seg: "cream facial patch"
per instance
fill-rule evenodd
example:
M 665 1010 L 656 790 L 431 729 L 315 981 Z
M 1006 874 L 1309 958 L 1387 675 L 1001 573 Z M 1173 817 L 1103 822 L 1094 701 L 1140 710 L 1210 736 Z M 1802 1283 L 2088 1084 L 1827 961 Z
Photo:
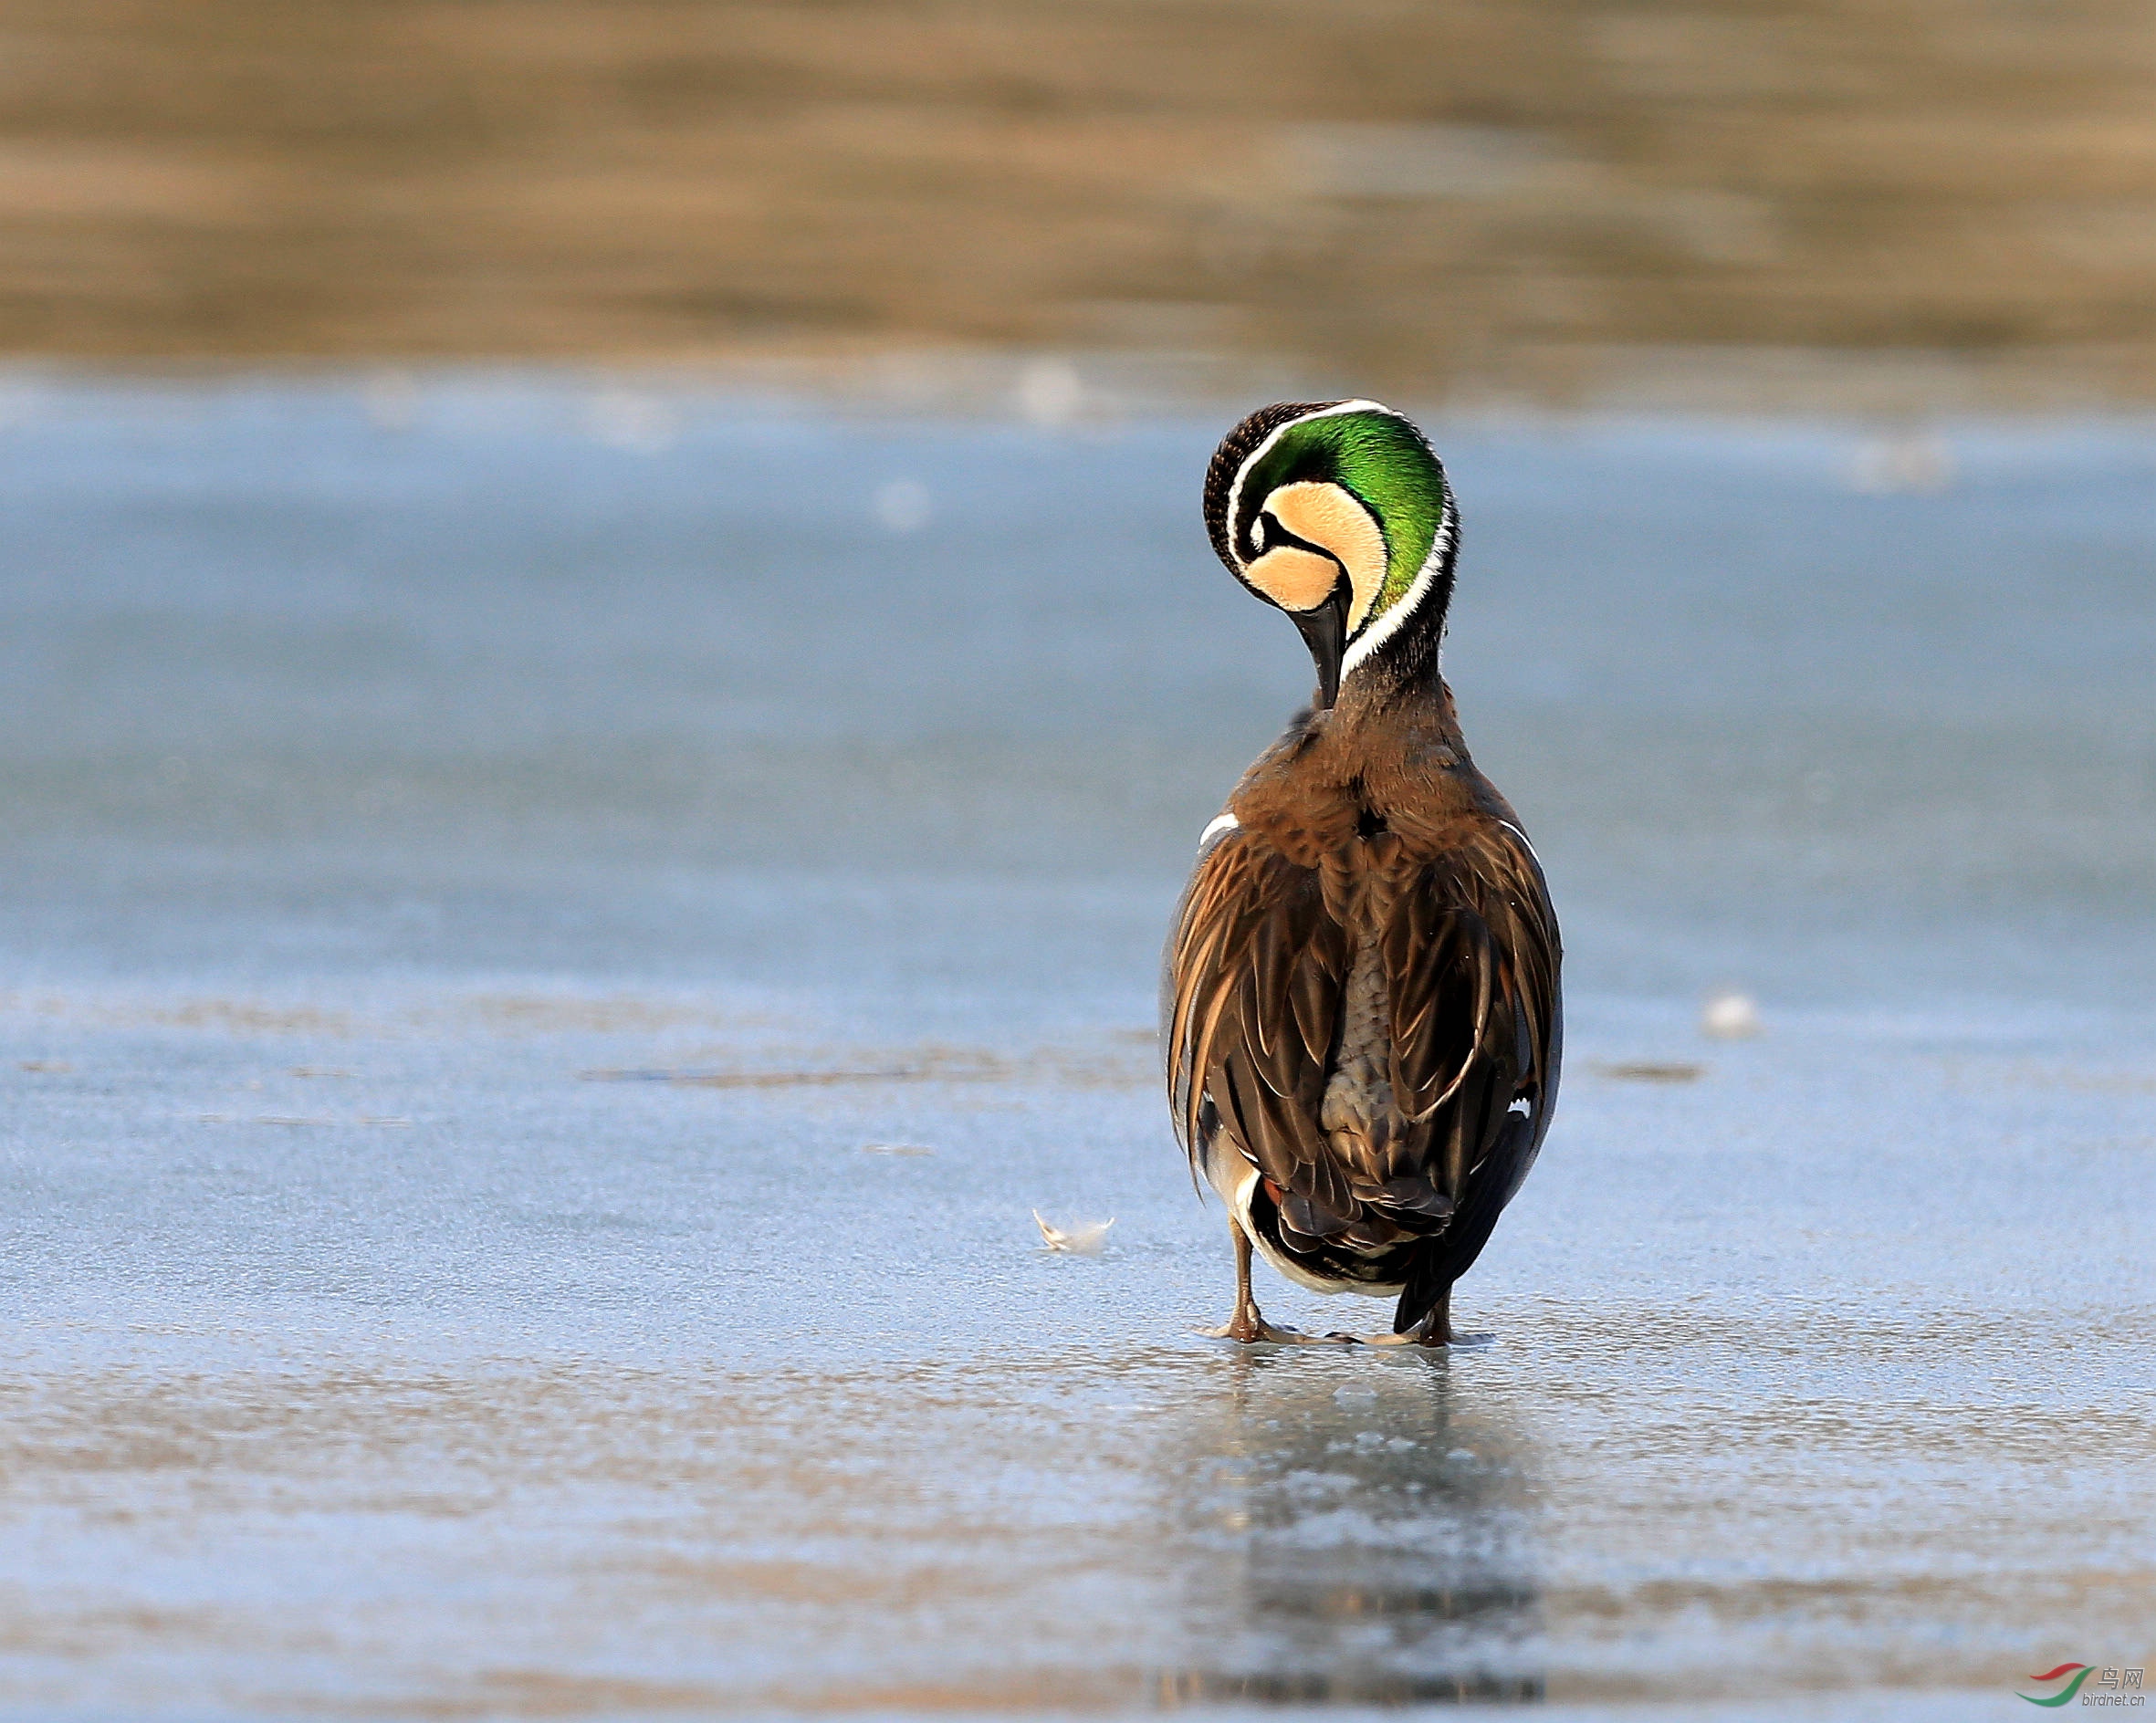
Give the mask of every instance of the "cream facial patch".
M 1382 530 L 1367 508 L 1345 488 L 1332 483 L 1303 481 L 1278 487 L 1267 499 L 1266 507 L 1293 536 L 1328 549 L 1347 571 L 1354 595 L 1346 627 L 1351 635 L 1366 620 L 1386 579 L 1387 552 Z
M 1282 546 L 1257 558 L 1243 571 L 1249 582 L 1287 611 L 1303 611 L 1316 608 L 1331 594 L 1340 570 L 1331 558 L 1291 546 Z

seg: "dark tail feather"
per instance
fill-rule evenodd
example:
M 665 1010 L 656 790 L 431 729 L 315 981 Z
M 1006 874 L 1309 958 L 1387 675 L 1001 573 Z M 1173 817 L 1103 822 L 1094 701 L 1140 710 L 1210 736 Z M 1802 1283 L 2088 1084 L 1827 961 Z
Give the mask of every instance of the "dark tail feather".
M 1395 1333 L 1408 1333 L 1423 1321 L 1451 1285 L 1473 1265 L 1525 1170 L 1521 1164 L 1534 1143 L 1528 1117 L 1516 1114 L 1510 1119 L 1473 1187 L 1444 1233 L 1422 1245 L 1396 1308 Z
M 1418 1251 L 1396 1308 L 1393 1328 L 1395 1333 L 1406 1334 L 1419 1327 L 1453 1283 L 1447 1254 L 1439 1241 L 1430 1241 Z

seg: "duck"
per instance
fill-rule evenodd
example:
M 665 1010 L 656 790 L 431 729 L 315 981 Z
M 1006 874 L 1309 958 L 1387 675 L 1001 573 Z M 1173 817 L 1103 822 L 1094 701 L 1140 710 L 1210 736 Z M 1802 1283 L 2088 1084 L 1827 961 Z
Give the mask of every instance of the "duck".
M 1160 1032 L 1171 1116 L 1193 1177 L 1226 1205 L 1237 1276 L 1233 1317 L 1209 1335 L 1240 1342 L 1451 1345 L 1451 1288 L 1472 1266 L 1541 1151 L 1557 1098 L 1563 1041 L 1560 933 L 1541 864 L 1518 815 L 1470 758 L 1439 661 L 1460 529 L 1448 474 L 1422 432 L 1404 414 L 1369 399 L 1270 404 L 1235 424 L 1212 455 L 1204 482 L 1204 521 L 1217 556 L 1244 588 L 1293 620 L 1315 665 L 1315 695 L 1246 773 L 1204 830 L 1163 955 Z M 1253 1252 L 1294 1285 L 1397 1300 L 1389 1333 L 1311 1335 L 1267 1321 L 1252 1294 Z

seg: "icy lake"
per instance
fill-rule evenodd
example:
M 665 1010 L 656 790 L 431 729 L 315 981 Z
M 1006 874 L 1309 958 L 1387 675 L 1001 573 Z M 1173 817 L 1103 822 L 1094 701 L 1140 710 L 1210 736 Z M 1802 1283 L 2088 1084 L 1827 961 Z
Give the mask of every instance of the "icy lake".
M 1231 411 L 1165 422 L 911 419 L 553 373 L 105 382 L 19 374 L 0 392 L 0 1057 L 5 1354 L 0 1364 L 0 1708 L 51 1718 L 590 1718 L 1528 1702 L 1554 1717 L 2002 1718 L 2057 1664 L 2146 1665 L 2156 1581 L 2156 425 L 2123 423 L 1861 425 L 1431 418 L 1466 520 L 1448 665 L 1470 741 L 1536 838 L 1567 934 L 1568 1072 L 1548 1149 L 1453 1308 L 1467 1342 L 1435 1358 L 1205 1342 L 1232 1289 L 1222 1217 L 1197 1200 L 1167 1126 L 1151 1034 L 1157 947 L 1196 834 L 1310 684 L 1300 642 L 1213 564 L 1198 520 L 1198 475 Z M 1032 1215 L 1113 1225 L 1098 1256 L 1049 1252 Z M 1722 990 L 1756 1001 L 1756 1036 L 1706 1037 L 1701 1002 Z M 1374 1320 L 1267 1282 L 1268 1311 L 1324 1326 Z

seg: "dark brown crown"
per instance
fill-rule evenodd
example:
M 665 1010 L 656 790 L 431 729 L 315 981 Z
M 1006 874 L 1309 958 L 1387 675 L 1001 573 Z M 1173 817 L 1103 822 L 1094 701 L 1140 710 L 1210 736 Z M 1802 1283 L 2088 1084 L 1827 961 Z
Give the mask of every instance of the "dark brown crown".
M 1265 439 L 1285 423 L 1340 403 L 1337 402 L 1273 403 L 1250 414 L 1227 433 L 1211 458 L 1204 484 L 1204 513 L 1208 531 L 1217 554 L 1231 571 L 1236 568 L 1232 553 L 1231 526 L 1227 517 L 1229 495 L 1237 473 Z

